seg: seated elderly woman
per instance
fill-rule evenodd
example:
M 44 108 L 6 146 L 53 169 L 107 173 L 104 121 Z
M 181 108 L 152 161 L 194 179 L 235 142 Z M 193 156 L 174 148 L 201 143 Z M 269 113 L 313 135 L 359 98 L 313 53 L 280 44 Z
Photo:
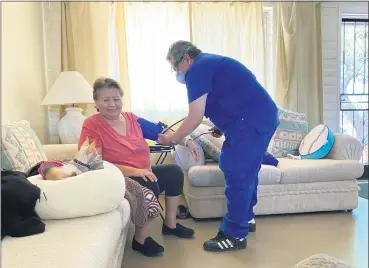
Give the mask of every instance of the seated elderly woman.
M 96 147 L 101 154 L 103 160 L 107 161 L 117 166 L 122 172 L 126 178 L 126 182 L 139 184 L 151 190 L 157 197 L 161 192 L 165 191 L 165 201 L 166 205 L 165 220 L 162 227 L 162 233 L 165 235 L 173 235 L 182 238 L 190 238 L 194 236 L 194 231 L 176 222 L 176 214 L 182 192 L 184 176 L 182 171 L 177 165 L 170 165 L 150 166 L 150 151 L 144 136 L 137 116 L 129 112 L 122 112 L 122 100 L 123 92 L 119 84 L 111 78 L 101 78 L 96 80 L 93 86 L 93 95 L 98 113 L 88 118 L 84 122 L 80 138 L 79 148 L 87 136 L 90 141 L 96 141 Z M 133 215 L 132 221 L 135 225 L 135 234 L 132 243 L 132 249 L 138 251 L 147 256 L 151 257 L 163 254 L 164 248 L 148 236 L 148 225 L 152 218 L 148 217 L 143 217 L 139 218 Z M 187 139 L 182 141 L 182 145 L 187 146 L 190 150 L 195 158 L 198 156 L 198 149 L 192 140 Z M 126 198 L 130 202 L 131 208 L 135 205 L 134 198 Z M 140 211 L 140 207 L 135 207 L 134 210 Z

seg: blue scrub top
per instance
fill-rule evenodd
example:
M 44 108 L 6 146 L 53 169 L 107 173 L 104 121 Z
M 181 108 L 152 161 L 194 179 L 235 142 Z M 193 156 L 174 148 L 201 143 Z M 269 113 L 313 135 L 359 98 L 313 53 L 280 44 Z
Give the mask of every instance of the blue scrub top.
M 258 81 L 253 73 L 241 63 L 234 59 L 228 57 L 206 53 L 201 53 L 194 61 L 185 74 L 185 79 L 189 104 L 208 92 L 205 114 L 216 126 L 225 132 L 237 125 L 244 123 L 251 125 L 260 131 L 269 131 L 278 125 L 278 108 L 268 93 Z

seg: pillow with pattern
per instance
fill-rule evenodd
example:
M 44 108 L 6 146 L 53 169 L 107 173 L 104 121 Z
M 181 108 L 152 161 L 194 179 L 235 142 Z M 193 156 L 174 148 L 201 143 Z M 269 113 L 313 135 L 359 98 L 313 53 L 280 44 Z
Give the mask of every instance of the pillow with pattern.
M 172 151 L 172 156 L 175 163 L 176 164 L 182 168 L 182 170 L 188 170 L 193 166 L 200 165 L 204 165 L 205 163 L 205 158 L 203 149 L 197 143 L 196 145 L 199 150 L 199 158 L 196 162 L 192 155 L 189 149 L 186 147 L 179 145 L 176 146 L 174 151 Z
M 295 112 L 279 107 L 278 113 L 279 115 L 280 124 L 272 138 L 270 143 L 268 147 L 268 152 L 272 154 L 275 157 L 286 157 L 287 154 L 298 155 L 298 152 L 300 144 L 303 139 L 307 134 L 309 130 L 308 127 L 307 116 L 304 114 Z
M 30 122 L 23 120 L 15 123 L 4 125 L 2 127 L 1 150 L 1 167 L 6 170 L 11 170 L 15 171 L 26 172 L 32 167 L 38 163 L 42 161 L 46 161 L 47 159 L 42 147 L 41 143 L 36 134 L 30 126 Z
M 204 133 L 209 132 L 210 126 L 206 124 L 203 123 L 198 126 L 196 130 L 192 132 L 191 137 L 197 144 L 199 144 L 204 151 L 205 154 L 215 161 L 218 161 L 222 146 L 224 142 L 225 138 L 224 136 L 217 138 L 213 137 L 211 134 L 207 134 L 201 135 Z

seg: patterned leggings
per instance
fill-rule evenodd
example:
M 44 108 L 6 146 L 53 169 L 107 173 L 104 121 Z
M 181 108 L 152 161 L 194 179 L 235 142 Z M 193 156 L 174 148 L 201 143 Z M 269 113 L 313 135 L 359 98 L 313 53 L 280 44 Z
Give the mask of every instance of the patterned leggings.
M 143 190 L 143 192 L 148 210 L 148 216 L 154 218 L 158 216 L 160 212 L 160 206 L 158 201 L 156 197 L 153 192 L 149 189 L 145 187 L 141 186 Z

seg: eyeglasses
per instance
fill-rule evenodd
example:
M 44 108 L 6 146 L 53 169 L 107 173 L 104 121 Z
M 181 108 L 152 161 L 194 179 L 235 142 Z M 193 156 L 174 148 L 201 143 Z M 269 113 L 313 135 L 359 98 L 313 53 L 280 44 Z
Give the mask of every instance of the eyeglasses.
M 178 62 L 178 63 L 175 64 L 171 67 L 173 72 L 178 72 L 178 69 L 179 65 L 183 63 L 184 59 L 185 56 L 191 47 L 190 45 L 186 50 L 185 52 Z
M 173 72 L 177 72 L 178 70 L 179 65 L 183 63 L 184 57 L 186 55 L 183 55 L 180 59 L 180 61 L 179 62 L 175 64 L 171 67 Z

